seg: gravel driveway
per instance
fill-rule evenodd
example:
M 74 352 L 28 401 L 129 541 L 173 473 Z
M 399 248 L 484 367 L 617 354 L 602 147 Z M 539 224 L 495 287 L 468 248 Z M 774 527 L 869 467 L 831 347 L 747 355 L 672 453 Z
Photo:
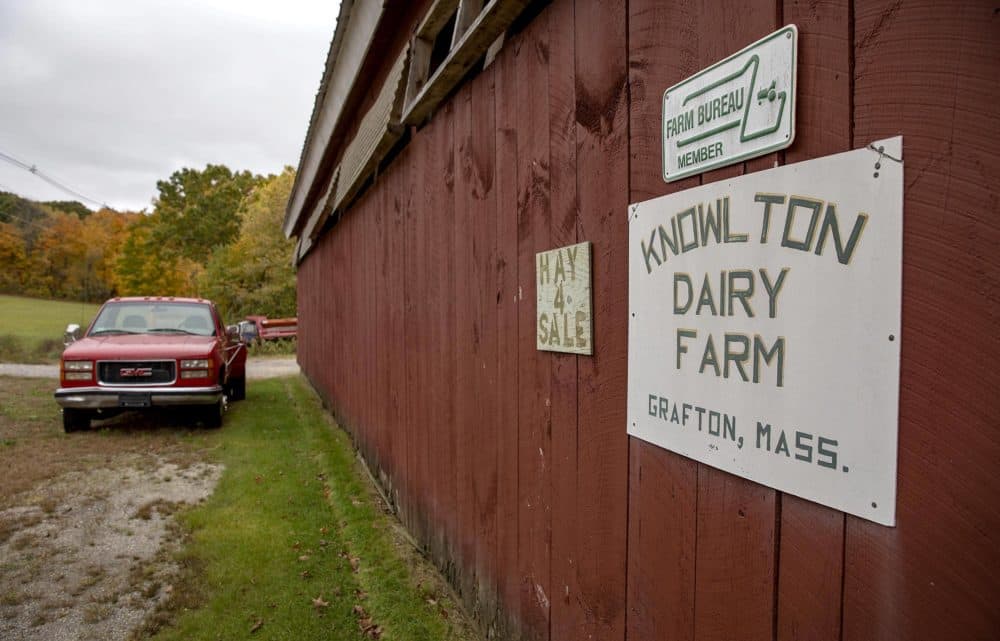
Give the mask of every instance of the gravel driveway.
M 299 374 L 299 367 L 294 356 L 285 357 L 249 358 L 247 364 L 247 378 L 252 380 L 294 375 Z M 58 378 L 59 370 L 58 365 L 37 365 L 0 363 L 0 376 L 10 376 L 26 378 Z

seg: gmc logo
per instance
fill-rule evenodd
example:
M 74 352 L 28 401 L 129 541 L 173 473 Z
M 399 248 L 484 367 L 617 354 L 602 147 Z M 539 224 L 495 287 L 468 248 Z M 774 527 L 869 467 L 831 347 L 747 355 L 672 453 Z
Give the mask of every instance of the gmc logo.
M 153 372 L 151 367 L 143 367 L 141 368 L 122 368 L 119 370 L 119 374 L 122 378 L 135 377 L 152 377 Z

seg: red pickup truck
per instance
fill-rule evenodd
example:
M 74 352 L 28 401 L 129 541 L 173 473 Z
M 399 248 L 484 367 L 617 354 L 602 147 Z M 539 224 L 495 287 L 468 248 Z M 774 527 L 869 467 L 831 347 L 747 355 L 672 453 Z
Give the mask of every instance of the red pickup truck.
M 80 327 L 72 325 L 67 328 L 67 346 L 61 358 L 60 388 L 55 391 L 55 399 L 62 408 L 64 431 L 72 432 L 89 428 L 91 419 L 108 417 L 123 411 L 173 406 L 195 407 L 203 424 L 213 427 L 221 426 L 228 400 L 242 400 L 245 396 L 247 351 L 236 326 L 226 328 L 213 302 L 195 298 L 137 297 L 111 299 L 103 305 L 82 338 L 76 338 Z

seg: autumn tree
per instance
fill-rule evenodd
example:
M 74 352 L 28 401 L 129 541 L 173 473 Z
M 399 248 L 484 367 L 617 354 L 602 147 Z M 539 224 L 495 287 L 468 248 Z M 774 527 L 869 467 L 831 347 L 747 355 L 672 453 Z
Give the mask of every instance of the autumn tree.
M 201 280 L 203 294 L 221 306 L 227 316 L 239 318 L 248 314 L 261 314 L 273 317 L 296 315 L 295 273 L 292 260 L 295 244 L 293 240 L 286 239 L 282 232 L 282 222 L 295 175 L 294 169 L 287 167 L 280 175 L 272 177 L 255 191 L 245 202 L 239 213 L 243 222 L 238 237 L 234 243 L 219 250 L 212 257 Z
M 18 228 L 9 223 L 0 222 L 0 270 L 0 293 L 20 293 L 22 288 L 22 279 L 28 268 L 27 258 L 24 240 Z

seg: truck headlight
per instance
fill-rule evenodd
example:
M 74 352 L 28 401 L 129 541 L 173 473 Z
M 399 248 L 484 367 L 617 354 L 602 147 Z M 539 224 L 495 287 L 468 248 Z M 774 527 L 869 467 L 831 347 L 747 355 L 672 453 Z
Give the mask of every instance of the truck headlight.
M 64 371 L 69 372 L 93 372 L 93 361 L 86 360 L 86 361 L 71 361 L 64 361 L 63 366 Z
M 180 361 L 180 369 L 200 369 L 204 370 L 209 368 L 209 359 L 186 359 Z

